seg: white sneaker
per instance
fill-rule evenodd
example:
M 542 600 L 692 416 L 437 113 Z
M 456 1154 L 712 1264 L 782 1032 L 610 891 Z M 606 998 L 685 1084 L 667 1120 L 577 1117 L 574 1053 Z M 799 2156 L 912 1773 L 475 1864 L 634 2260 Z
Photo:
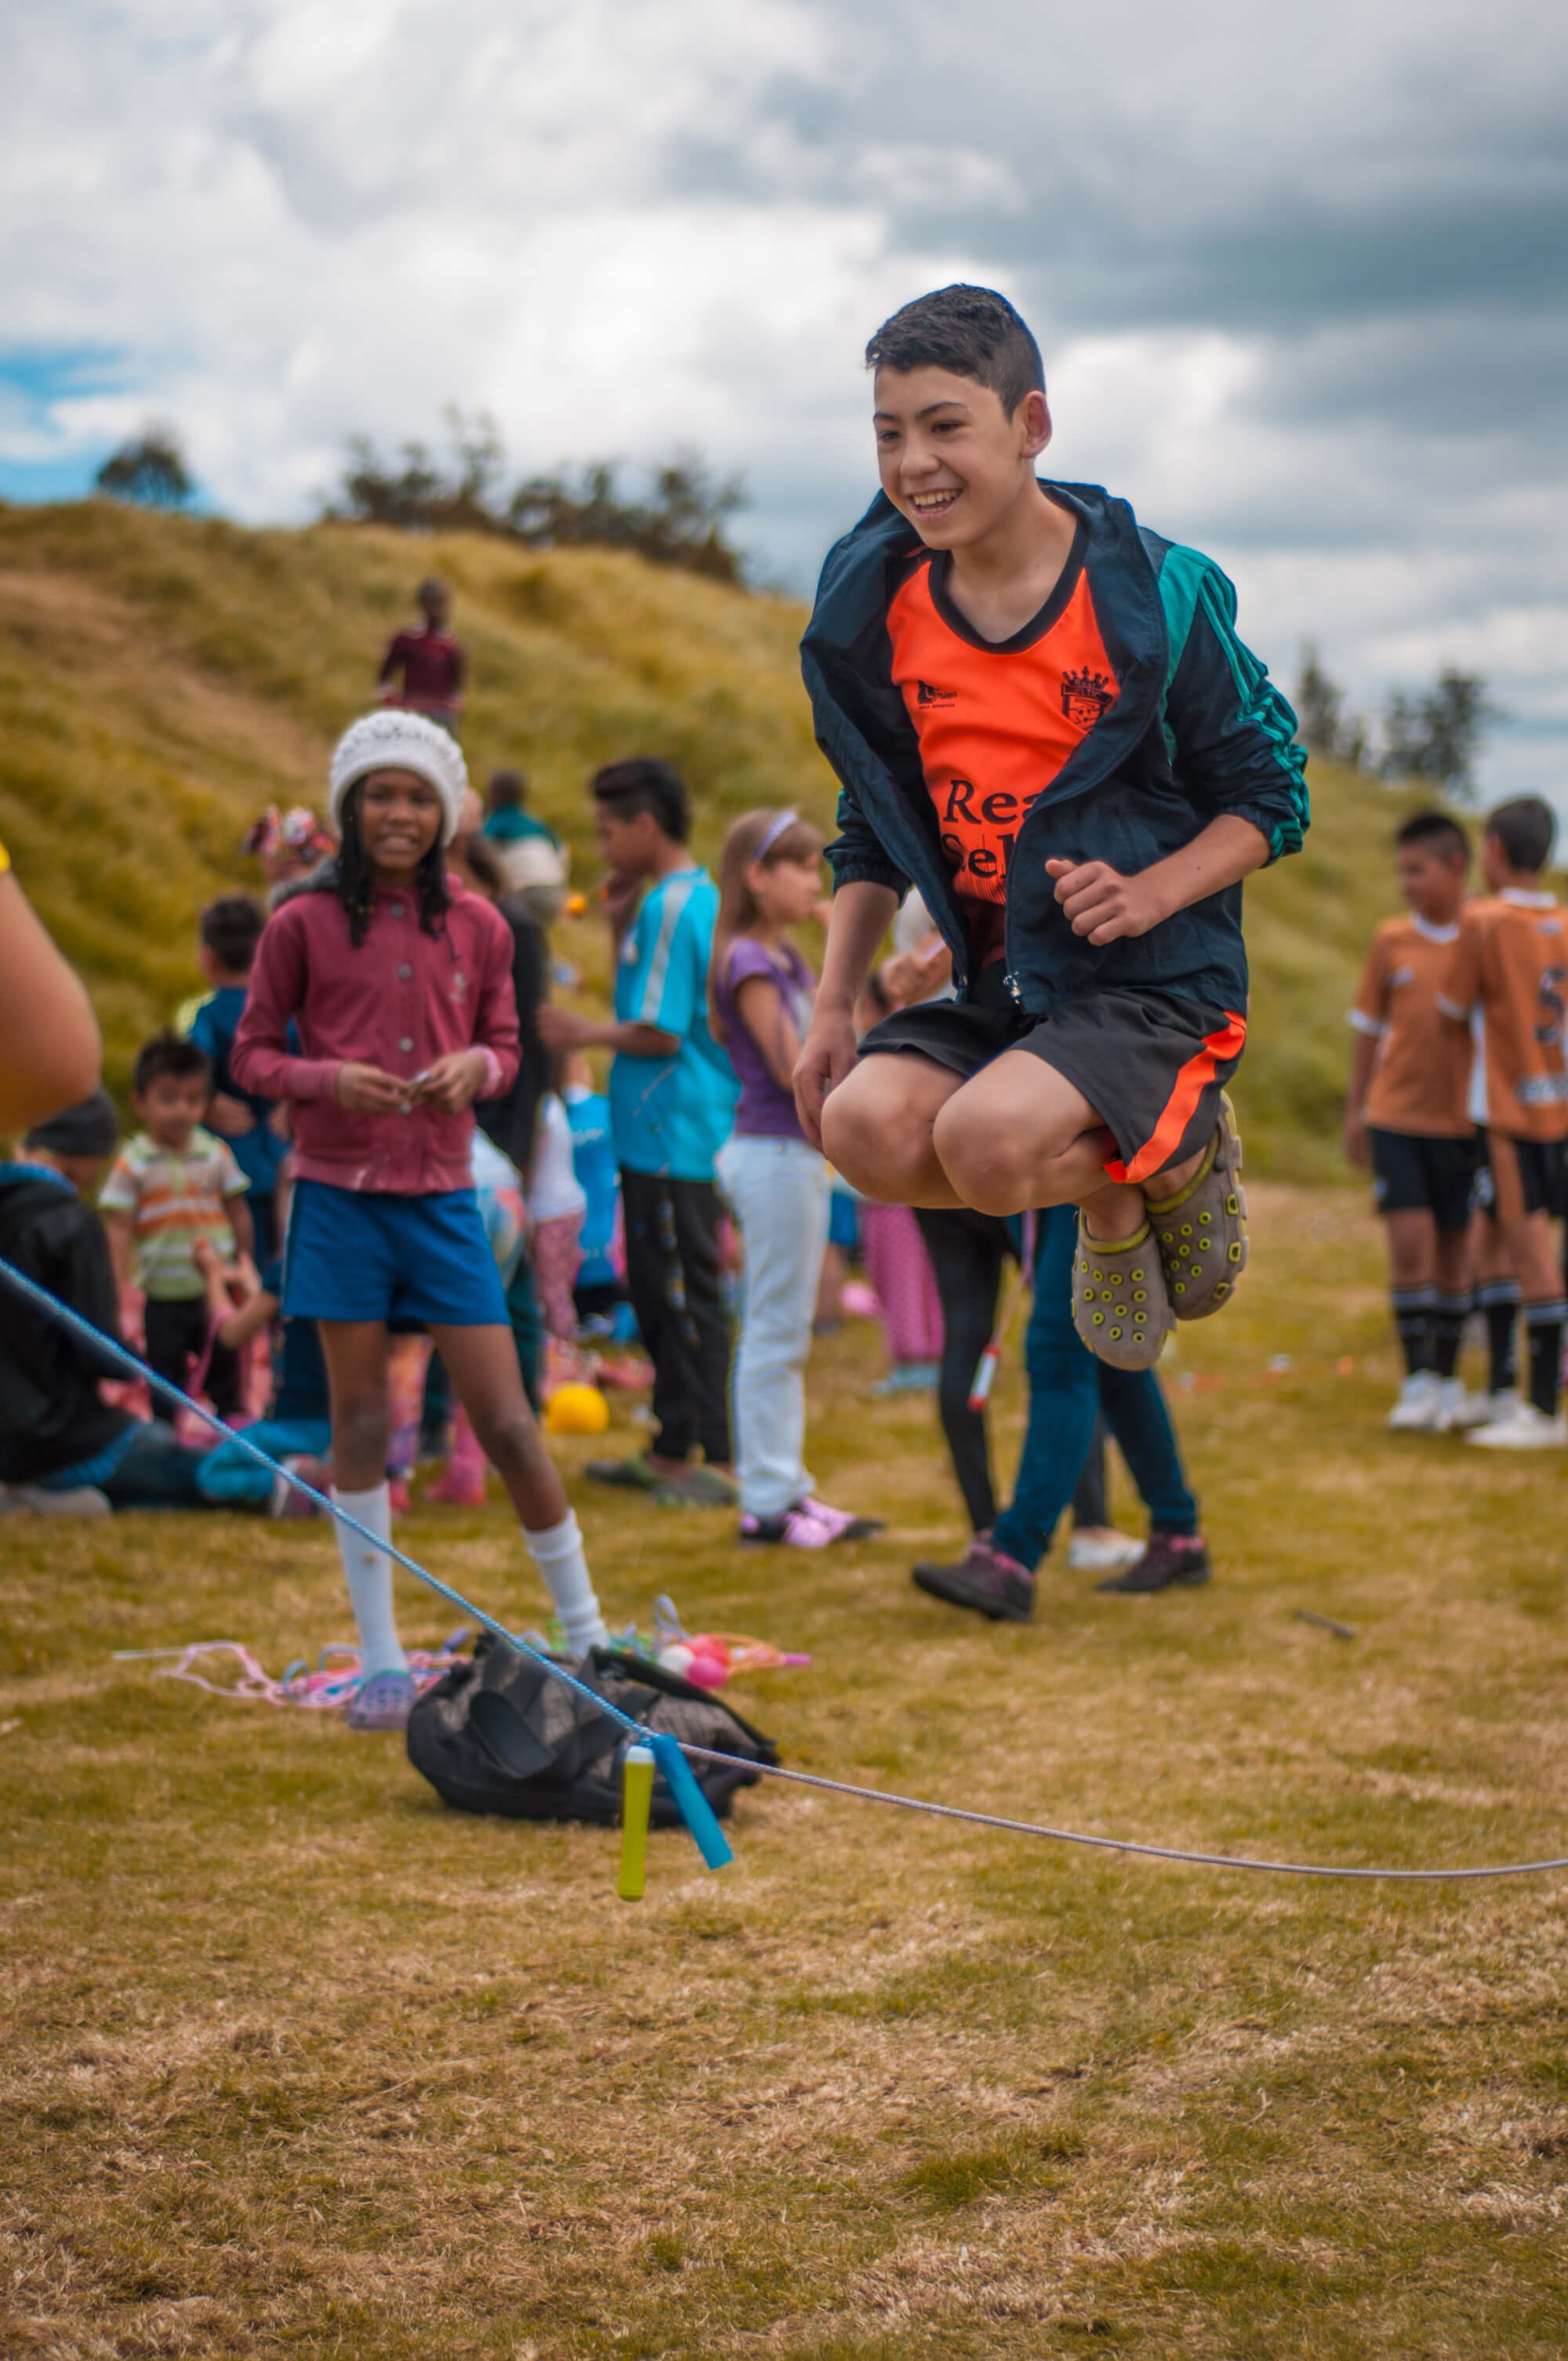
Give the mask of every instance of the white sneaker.
M 36 1485 L 16 1485 L 10 1488 L 10 1503 L 40 1515 L 103 1518 L 112 1515 L 112 1506 L 106 1495 L 95 1486 L 82 1486 L 64 1490 L 49 1490 Z
M 1436 1432 L 1443 1388 L 1442 1382 L 1432 1370 L 1422 1370 L 1406 1378 L 1400 1394 L 1387 1419 L 1388 1429 L 1395 1432 Z
M 1455 1433 L 1493 1422 L 1515 1407 L 1517 1397 L 1503 1397 L 1508 1410 L 1500 1411 L 1494 1404 L 1494 1398 L 1487 1394 L 1473 1394 L 1467 1391 L 1462 1379 L 1456 1378 L 1440 1381 L 1441 1393 L 1435 1423 L 1438 1433 Z
M 1530 1402 L 1516 1401 L 1508 1416 L 1470 1432 L 1466 1437 L 1468 1443 L 1488 1448 L 1512 1450 L 1533 1450 L 1568 1445 L 1568 1418 L 1561 1412 L 1550 1419 Z
M 1067 1561 L 1069 1569 L 1098 1574 L 1118 1572 L 1137 1561 L 1145 1553 L 1144 1543 L 1129 1535 L 1114 1532 L 1102 1537 L 1075 1534 L 1070 1538 Z

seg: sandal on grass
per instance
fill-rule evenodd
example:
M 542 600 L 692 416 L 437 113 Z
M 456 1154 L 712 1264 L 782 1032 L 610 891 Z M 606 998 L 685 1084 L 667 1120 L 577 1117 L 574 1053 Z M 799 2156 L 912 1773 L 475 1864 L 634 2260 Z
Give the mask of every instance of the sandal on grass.
M 1152 1367 L 1158 1358 L 1172 1318 L 1159 1257 L 1147 1219 L 1130 1239 L 1106 1243 L 1091 1237 L 1080 1211 L 1073 1268 L 1072 1309 L 1075 1329 L 1081 1341 L 1096 1357 L 1116 1367 L 1135 1371 Z
M 650 1493 L 657 1491 L 664 1480 L 648 1464 L 643 1455 L 637 1453 L 621 1458 L 591 1460 L 587 1464 L 585 1474 L 589 1478 L 610 1486 Z
M 1222 1092 L 1217 1126 L 1197 1175 L 1172 1197 L 1160 1201 L 1146 1193 L 1146 1209 L 1156 1235 L 1174 1318 L 1185 1321 L 1212 1316 L 1229 1299 L 1246 1263 L 1248 1252 L 1245 1196 L 1240 1183 L 1243 1152 L 1231 1100 Z
M 705 1464 L 697 1463 L 683 1467 L 676 1475 L 655 1478 L 654 1499 L 660 1505 L 733 1508 L 739 1503 L 739 1488 L 735 1481 Z

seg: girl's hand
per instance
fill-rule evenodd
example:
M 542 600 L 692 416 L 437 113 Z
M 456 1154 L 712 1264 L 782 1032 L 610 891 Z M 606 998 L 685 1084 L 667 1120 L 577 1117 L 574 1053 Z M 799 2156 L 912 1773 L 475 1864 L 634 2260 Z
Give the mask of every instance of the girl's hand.
M 376 1115 L 389 1115 L 406 1112 L 411 1101 L 409 1083 L 370 1064 L 346 1061 L 338 1070 L 334 1089 L 338 1104 L 348 1111 Z
M 411 1093 L 415 1100 L 442 1113 L 454 1115 L 469 1105 L 478 1093 L 487 1074 L 487 1062 L 483 1051 L 474 1049 L 446 1054 L 431 1065 Z

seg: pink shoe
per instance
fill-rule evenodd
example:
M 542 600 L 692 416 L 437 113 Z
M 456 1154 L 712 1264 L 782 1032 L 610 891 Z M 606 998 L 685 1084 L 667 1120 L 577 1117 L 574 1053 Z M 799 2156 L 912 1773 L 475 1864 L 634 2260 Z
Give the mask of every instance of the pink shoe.
M 408 1482 L 401 1478 L 389 1478 L 389 1507 L 391 1513 L 400 1515 L 408 1514 L 410 1506 L 410 1491 Z
M 796 1503 L 778 1516 L 762 1519 L 743 1511 L 740 1526 L 740 1540 L 745 1543 L 782 1544 L 814 1549 L 827 1547 L 838 1542 L 863 1538 L 882 1530 L 882 1521 L 863 1518 L 833 1508 L 811 1497 Z
M 425 1503 L 459 1508 L 475 1508 L 486 1505 L 487 1492 L 483 1476 L 474 1477 L 450 1466 L 427 1487 L 424 1496 Z

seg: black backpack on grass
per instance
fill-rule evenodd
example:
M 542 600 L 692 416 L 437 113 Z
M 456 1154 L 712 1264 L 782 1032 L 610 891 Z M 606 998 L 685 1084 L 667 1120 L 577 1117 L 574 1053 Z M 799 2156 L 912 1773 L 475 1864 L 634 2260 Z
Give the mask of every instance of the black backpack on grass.
M 407 1726 L 408 1758 L 448 1804 L 461 1810 L 532 1820 L 618 1825 L 621 1810 L 621 1756 L 628 1737 L 616 1720 L 547 1673 L 537 1661 L 500 1642 L 482 1640 L 473 1659 L 455 1665 L 413 1705 Z M 590 1688 L 646 1728 L 752 1763 L 777 1763 L 776 1746 L 707 1691 L 628 1652 L 596 1647 L 575 1671 Z M 736 1788 L 758 1783 L 757 1770 L 687 1758 L 694 1774 L 715 1814 L 726 1817 Z M 680 1824 L 681 1816 L 662 1773 L 655 1773 L 651 1822 L 658 1828 Z

